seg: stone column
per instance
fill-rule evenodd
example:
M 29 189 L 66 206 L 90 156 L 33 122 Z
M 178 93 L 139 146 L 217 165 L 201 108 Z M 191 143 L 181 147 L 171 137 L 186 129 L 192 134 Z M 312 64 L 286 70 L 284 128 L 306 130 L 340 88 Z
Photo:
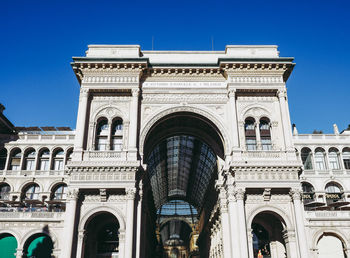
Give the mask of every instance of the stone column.
M 134 221 L 134 204 L 136 189 L 134 188 L 128 188 L 127 190 L 126 188 L 127 204 L 127 208 L 126 212 L 127 216 L 126 222 L 125 243 L 125 258 L 132 258 L 133 254 L 134 247 L 133 244 Z
M 21 248 L 17 248 L 16 251 L 15 255 L 16 257 L 17 258 L 22 258 L 23 256 L 23 249 Z
M 138 113 L 138 108 L 139 90 L 140 92 L 139 88 L 136 88 L 132 89 L 132 96 L 130 106 L 130 118 L 129 137 L 129 146 L 130 150 L 135 150 L 136 152 L 137 129 L 138 123 L 137 125 Z
M 119 234 L 119 256 L 117 256 L 122 258 L 126 257 L 124 256 L 125 252 L 125 231 L 120 231 Z
M 67 198 L 64 227 L 64 240 L 62 244 L 63 248 L 62 249 L 62 257 L 71 257 L 73 246 L 73 239 L 75 224 L 76 210 L 77 206 L 77 202 L 79 194 L 79 189 L 71 189 L 68 194 Z
M 108 120 L 108 130 L 107 143 L 106 150 L 112 150 L 112 135 L 111 137 L 112 131 L 112 121 Z
M 295 232 L 290 230 L 284 230 L 282 231 L 284 242 L 285 240 L 286 248 L 287 258 L 298 258 L 299 256 L 297 252 L 298 251 L 295 239 Z M 306 256 L 301 255 L 300 257 L 304 258 L 305 257 L 309 257 L 308 255 Z
M 260 122 L 258 121 L 257 120 L 255 124 L 256 140 L 257 146 L 257 150 L 261 150 L 262 148 L 261 144 L 260 129 Z
M 253 242 L 253 229 L 249 228 L 247 228 L 248 238 L 248 247 L 249 257 L 252 258 L 254 257 Z
M 229 113 L 228 111 L 229 117 L 229 121 L 231 121 L 231 126 L 232 126 L 231 130 L 232 138 L 232 144 L 233 150 L 237 150 L 239 147 L 239 142 L 238 125 L 236 108 L 236 104 L 235 89 L 231 89 L 228 93 L 229 101 Z
M 77 255 L 76 253 L 77 258 L 82 258 L 83 256 L 83 254 L 84 242 L 87 236 L 87 232 L 84 230 L 80 230 L 78 233 L 77 251 Z
M 223 252 L 223 257 L 232 257 L 231 246 L 230 224 L 229 219 L 228 211 L 226 194 L 226 190 L 221 186 L 220 185 L 219 192 L 220 209 L 221 217 L 222 236 Z
M 305 231 L 304 219 L 303 214 L 303 210 L 301 200 L 302 195 L 300 190 L 296 189 L 292 189 L 290 193 L 293 200 L 295 218 L 296 224 L 297 234 L 300 251 L 300 256 L 303 257 L 308 257 L 309 255 L 307 241 Z
M 245 192 L 243 189 L 237 189 L 236 196 L 237 201 L 238 219 L 239 229 L 240 243 L 241 257 L 248 257 L 248 249 L 247 242 L 248 244 L 247 237 L 247 230 L 245 214 L 244 200 Z
M 235 197 L 236 192 L 234 190 L 232 185 L 228 185 L 228 210 L 230 226 L 231 244 L 231 250 L 232 252 L 231 257 L 241 257 L 239 239 L 240 239 L 239 234 L 238 216 L 238 212 L 236 196 Z
M 81 155 L 83 150 L 84 136 L 86 119 L 88 99 L 89 95 L 89 89 L 87 88 L 82 87 L 80 90 L 78 113 L 76 126 L 75 141 L 74 152 L 76 152 L 77 158 L 79 160 L 81 159 Z
M 143 195 L 142 184 L 142 180 L 139 185 L 139 198 L 137 206 L 137 224 L 136 241 L 136 258 L 139 258 L 140 256 L 140 252 L 141 234 L 141 225 L 142 207 L 142 199 Z
M 281 114 L 282 122 L 284 137 L 286 148 L 287 150 L 291 150 L 293 149 L 292 138 L 291 125 L 288 112 L 288 106 L 286 99 L 287 95 L 286 90 L 279 90 L 277 94 L 279 99 L 280 109 Z

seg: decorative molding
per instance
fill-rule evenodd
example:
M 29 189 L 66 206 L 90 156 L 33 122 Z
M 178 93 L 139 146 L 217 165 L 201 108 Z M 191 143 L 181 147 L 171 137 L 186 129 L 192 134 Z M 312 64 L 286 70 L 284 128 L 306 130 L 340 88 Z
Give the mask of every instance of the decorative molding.
M 279 76 L 233 76 L 229 78 L 229 82 L 234 83 L 245 83 L 249 84 L 253 83 L 262 84 L 284 83 L 283 78 L 281 75 Z
M 217 103 L 223 103 L 221 104 L 227 103 L 228 98 L 227 97 L 224 93 L 222 94 L 201 94 L 197 93 L 189 94 L 178 94 L 174 93 L 176 94 L 143 94 L 142 99 L 142 103 L 150 103 L 154 104 L 155 103 L 178 103 L 182 102 L 197 103 L 208 103 L 212 104 Z

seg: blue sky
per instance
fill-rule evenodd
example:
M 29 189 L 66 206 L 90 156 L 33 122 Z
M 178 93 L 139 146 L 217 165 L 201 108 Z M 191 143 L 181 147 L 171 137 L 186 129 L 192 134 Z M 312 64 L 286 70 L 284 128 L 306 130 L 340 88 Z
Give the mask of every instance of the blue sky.
M 333 123 L 337 123 L 340 130 L 344 129 L 350 122 L 349 98 L 350 94 L 349 71 L 350 21 L 349 17 L 350 7 L 349 1 L 313 1 L 192 1 L 112 1 L 102 0 L 96 1 L 34 0 L 30 1 L 2 0 L 0 4 L 0 58 L 0 102 L 6 106 L 5 115 L 17 126 L 75 126 L 79 92 L 79 86 L 70 66 L 71 56 L 83 56 L 89 44 L 140 44 L 143 50 L 151 50 L 153 35 L 155 50 L 211 50 L 211 37 L 214 37 L 214 50 L 223 50 L 227 44 L 279 44 L 280 56 L 295 56 L 296 66 L 287 84 L 292 124 L 296 123 L 299 133 L 311 133 L 315 128 L 331 134 Z

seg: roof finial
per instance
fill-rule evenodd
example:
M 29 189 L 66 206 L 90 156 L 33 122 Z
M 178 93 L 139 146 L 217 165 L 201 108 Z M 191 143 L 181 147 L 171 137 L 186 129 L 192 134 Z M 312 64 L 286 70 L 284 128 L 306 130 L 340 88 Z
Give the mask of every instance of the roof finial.
M 298 135 L 298 132 L 295 124 L 292 125 L 293 129 L 293 135 Z
M 335 135 L 339 135 L 339 131 L 337 125 L 335 124 L 333 124 L 334 133 Z

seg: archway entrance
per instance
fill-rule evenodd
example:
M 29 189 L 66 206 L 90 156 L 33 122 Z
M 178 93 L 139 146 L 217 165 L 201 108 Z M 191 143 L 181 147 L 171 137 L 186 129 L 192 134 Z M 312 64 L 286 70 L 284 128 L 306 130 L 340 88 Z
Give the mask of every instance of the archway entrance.
M 218 159 L 223 159 L 224 150 L 220 133 L 216 126 L 205 118 L 196 114 L 182 112 L 169 115 L 154 125 L 146 137 L 144 161 L 147 165 L 147 170 L 144 174 L 145 203 L 143 207 L 148 215 L 144 220 L 142 232 L 147 232 L 144 236 L 144 257 L 177 257 L 181 258 L 192 257 L 209 257 L 208 247 L 199 245 L 198 238 L 207 238 L 207 234 L 202 234 L 205 230 L 210 213 L 217 199 L 217 194 L 214 187 L 214 183 L 217 178 L 218 166 Z M 205 239 L 202 243 L 208 243 Z
M 83 245 L 83 253 L 82 257 L 89 258 L 107 258 L 118 257 L 119 249 L 119 223 L 116 217 L 109 213 L 105 212 L 96 215 L 89 221 L 87 223 L 85 227 L 86 233 L 85 231 L 86 238 Z
M 39 233 L 32 236 L 25 242 L 24 249 L 23 253 L 24 253 L 23 257 L 25 258 L 36 257 L 51 257 L 53 249 L 53 243 L 50 236 L 47 235 L 43 233 Z
M 320 239 L 318 242 L 317 246 L 318 250 L 318 258 L 325 258 L 329 257 L 336 258 L 345 258 L 344 247 L 343 242 L 336 236 L 332 234 L 329 234 L 325 233 Z
M 17 242 L 16 238 L 12 235 L 7 233 L 0 235 L 0 243 L 1 257 L 6 258 L 12 258 L 16 257 Z
M 286 245 L 283 237 L 285 229 L 285 224 L 282 218 L 280 218 L 277 214 L 268 212 L 262 212 L 255 216 L 251 225 L 253 237 L 253 252 L 255 258 L 260 254 L 267 258 L 280 258 L 287 257 Z

